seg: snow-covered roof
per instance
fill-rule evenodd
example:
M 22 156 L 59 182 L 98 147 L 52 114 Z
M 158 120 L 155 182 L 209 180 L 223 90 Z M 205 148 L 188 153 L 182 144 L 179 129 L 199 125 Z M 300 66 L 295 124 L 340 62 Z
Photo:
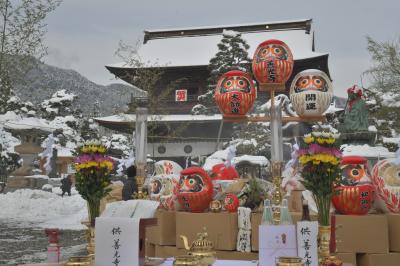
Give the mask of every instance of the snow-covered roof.
M 193 121 L 218 121 L 222 119 L 222 114 L 206 115 L 200 115 L 180 114 L 176 114 L 172 115 L 150 115 L 147 120 L 150 122 L 158 121 L 157 122 L 161 121 L 168 122 L 177 122 L 184 121 L 188 122 Z M 104 117 L 95 118 L 96 122 L 113 123 L 134 123 L 136 120 L 136 114 L 120 114 Z
M 250 162 L 250 163 L 262 166 L 269 166 L 269 160 L 264 156 L 263 156 L 244 155 L 237 157 L 235 157 L 233 159 L 233 163 L 236 164 L 246 161 L 246 162 Z
M 179 36 L 154 38 L 149 40 L 139 49 L 138 53 L 140 57 L 144 62 L 148 62 L 162 66 L 174 67 L 183 66 L 203 66 L 208 65 L 210 60 L 218 51 L 217 44 L 222 40 L 222 30 L 209 33 L 202 32 L 215 27 L 203 27 L 201 28 L 172 29 L 161 32 L 161 30 L 150 30 L 145 32 L 153 32 L 160 31 L 160 35 L 164 34 L 168 35 L 168 32 L 182 30 L 182 32 L 188 31 L 199 30 L 200 33 L 196 35 L 185 35 Z M 248 43 L 250 47 L 248 51 L 250 57 L 252 57 L 255 50 L 260 43 L 269 39 L 279 39 L 285 42 L 291 49 L 295 60 L 318 57 L 328 53 L 318 53 L 312 51 L 313 41 L 312 35 L 308 33 L 306 29 L 280 29 L 276 31 L 265 29 L 254 32 L 242 32 L 242 38 Z M 257 24 L 249 24 L 243 25 L 220 26 L 215 29 L 233 29 L 236 27 L 251 27 Z M 119 68 L 132 68 L 125 63 L 110 64 L 106 67 Z M 270 26 L 278 23 L 269 23 Z M 266 25 L 266 23 L 262 23 L 261 25 Z
M 47 132 L 51 132 L 55 130 L 56 128 L 51 127 L 44 119 L 40 119 L 35 117 L 26 117 L 28 118 L 23 118 L 19 120 L 14 121 L 10 120 L 4 123 L 4 128 L 14 130 L 28 130 L 35 129 Z

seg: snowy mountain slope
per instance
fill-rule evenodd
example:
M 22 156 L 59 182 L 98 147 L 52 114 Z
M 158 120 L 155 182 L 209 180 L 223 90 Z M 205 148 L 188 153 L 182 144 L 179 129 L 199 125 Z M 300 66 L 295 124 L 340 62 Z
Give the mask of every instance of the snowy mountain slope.
M 132 86 L 121 84 L 113 84 L 105 86 L 92 82 L 74 70 L 63 69 L 41 63 L 38 63 L 39 66 L 29 71 L 23 78 L 13 77 L 15 81 L 15 90 L 17 95 L 24 101 L 30 101 L 34 104 L 39 104 L 44 100 L 50 98 L 52 94 L 59 90 L 64 89 L 69 93 L 73 93 L 78 96 L 72 108 L 82 110 L 83 114 L 88 115 L 94 112 L 95 108 L 95 102 L 100 103 L 100 110 L 97 111 L 102 115 L 112 114 L 122 109 L 130 100 L 131 94 L 138 95 L 142 95 L 142 91 Z M 106 74 L 106 68 L 103 73 Z

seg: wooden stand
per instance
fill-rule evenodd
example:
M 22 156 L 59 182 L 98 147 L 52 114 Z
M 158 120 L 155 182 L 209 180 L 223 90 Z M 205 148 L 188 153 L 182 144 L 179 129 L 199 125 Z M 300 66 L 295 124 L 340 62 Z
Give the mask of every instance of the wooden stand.
M 156 226 L 157 224 L 157 218 L 147 218 L 145 219 L 140 219 L 139 228 L 139 264 L 140 266 L 144 266 L 145 265 L 146 257 L 145 259 L 146 240 L 146 227 L 151 226 Z

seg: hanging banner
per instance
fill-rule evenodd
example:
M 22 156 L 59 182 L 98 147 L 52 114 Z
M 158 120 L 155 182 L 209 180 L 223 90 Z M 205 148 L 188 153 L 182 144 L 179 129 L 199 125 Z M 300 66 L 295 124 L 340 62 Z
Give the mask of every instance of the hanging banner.
M 175 91 L 175 101 L 179 102 L 186 101 L 187 101 L 187 90 L 185 89 L 180 89 Z
M 302 258 L 305 266 L 318 266 L 318 246 L 317 242 L 318 232 L 318 222 L 315 221 L 311 222 L 307 221 L 297 222 L 297 243 L 298 257 Z
M 140 219 L 126 218 L 111 218 L 101 217 L 96 219 L 95 246 L 95 266 L 139 266 L 139 225 Z

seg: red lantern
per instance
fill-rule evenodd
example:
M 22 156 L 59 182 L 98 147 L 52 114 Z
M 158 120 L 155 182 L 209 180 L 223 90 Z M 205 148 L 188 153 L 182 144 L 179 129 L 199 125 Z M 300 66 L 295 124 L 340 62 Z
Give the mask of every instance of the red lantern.
M 277 90 L 285 90 L 285 84 L 291 75 L 293 68 L 294 62 L 292 53 L 288 46 L 283 42 L 279 40 L 271 39 L 260 44 L 255 51 L 252 63 L 252 70 L 255 77 L 260 84 L 260 91 Z
M 209 204 L 212 200 L 213 190 L 213 185 L 211 179 L 205 170 L 199 167 L 190 167 L 181 171 L 181 174 L 178 187 L 177 197 L 182 209 L 187 211 L 196 212 L 202 212 L 208 208 Z
M 235 168 L 236 167 L 231 166 L 227 167 L 224 163 L 219 163 L 221 164 L 217 164 L 212 167 L 212 174 L 211 176 L 213 180 L 231 180 L 238 179 L 239 177 L 239 175 Z
M 238 197 L 234 194 L 228 193 L 225 198 L 224 201 L 224 208 L 229 212 L 234 213 L 232 212 L 237 212 L 237 210 L 239 206 L 239 201 Z
M 248 73 L 241 71 L 237 70 L 233 70 L 226 73 L 220 77 L 217 84 L 215 92 L 215 100 L 221 112 L 225 118 L 233 118 L 237 119 L 244 118 L 246 114 L 252 107 L 256 98 L 256 90 L 253 81 L 251 77 Z
M 366 158 L 359 156 L 344 156 L 341 162 L 342 176 L 342 180 L 344 184 L 336 189 L 337 194 L 332 197 L 332 202 L 338 212 L 344 214 L 363 215 L 367 214 L 372 207 L 374 200 L 375 189 L 371 183 L 371 177 L 368 170 Z

